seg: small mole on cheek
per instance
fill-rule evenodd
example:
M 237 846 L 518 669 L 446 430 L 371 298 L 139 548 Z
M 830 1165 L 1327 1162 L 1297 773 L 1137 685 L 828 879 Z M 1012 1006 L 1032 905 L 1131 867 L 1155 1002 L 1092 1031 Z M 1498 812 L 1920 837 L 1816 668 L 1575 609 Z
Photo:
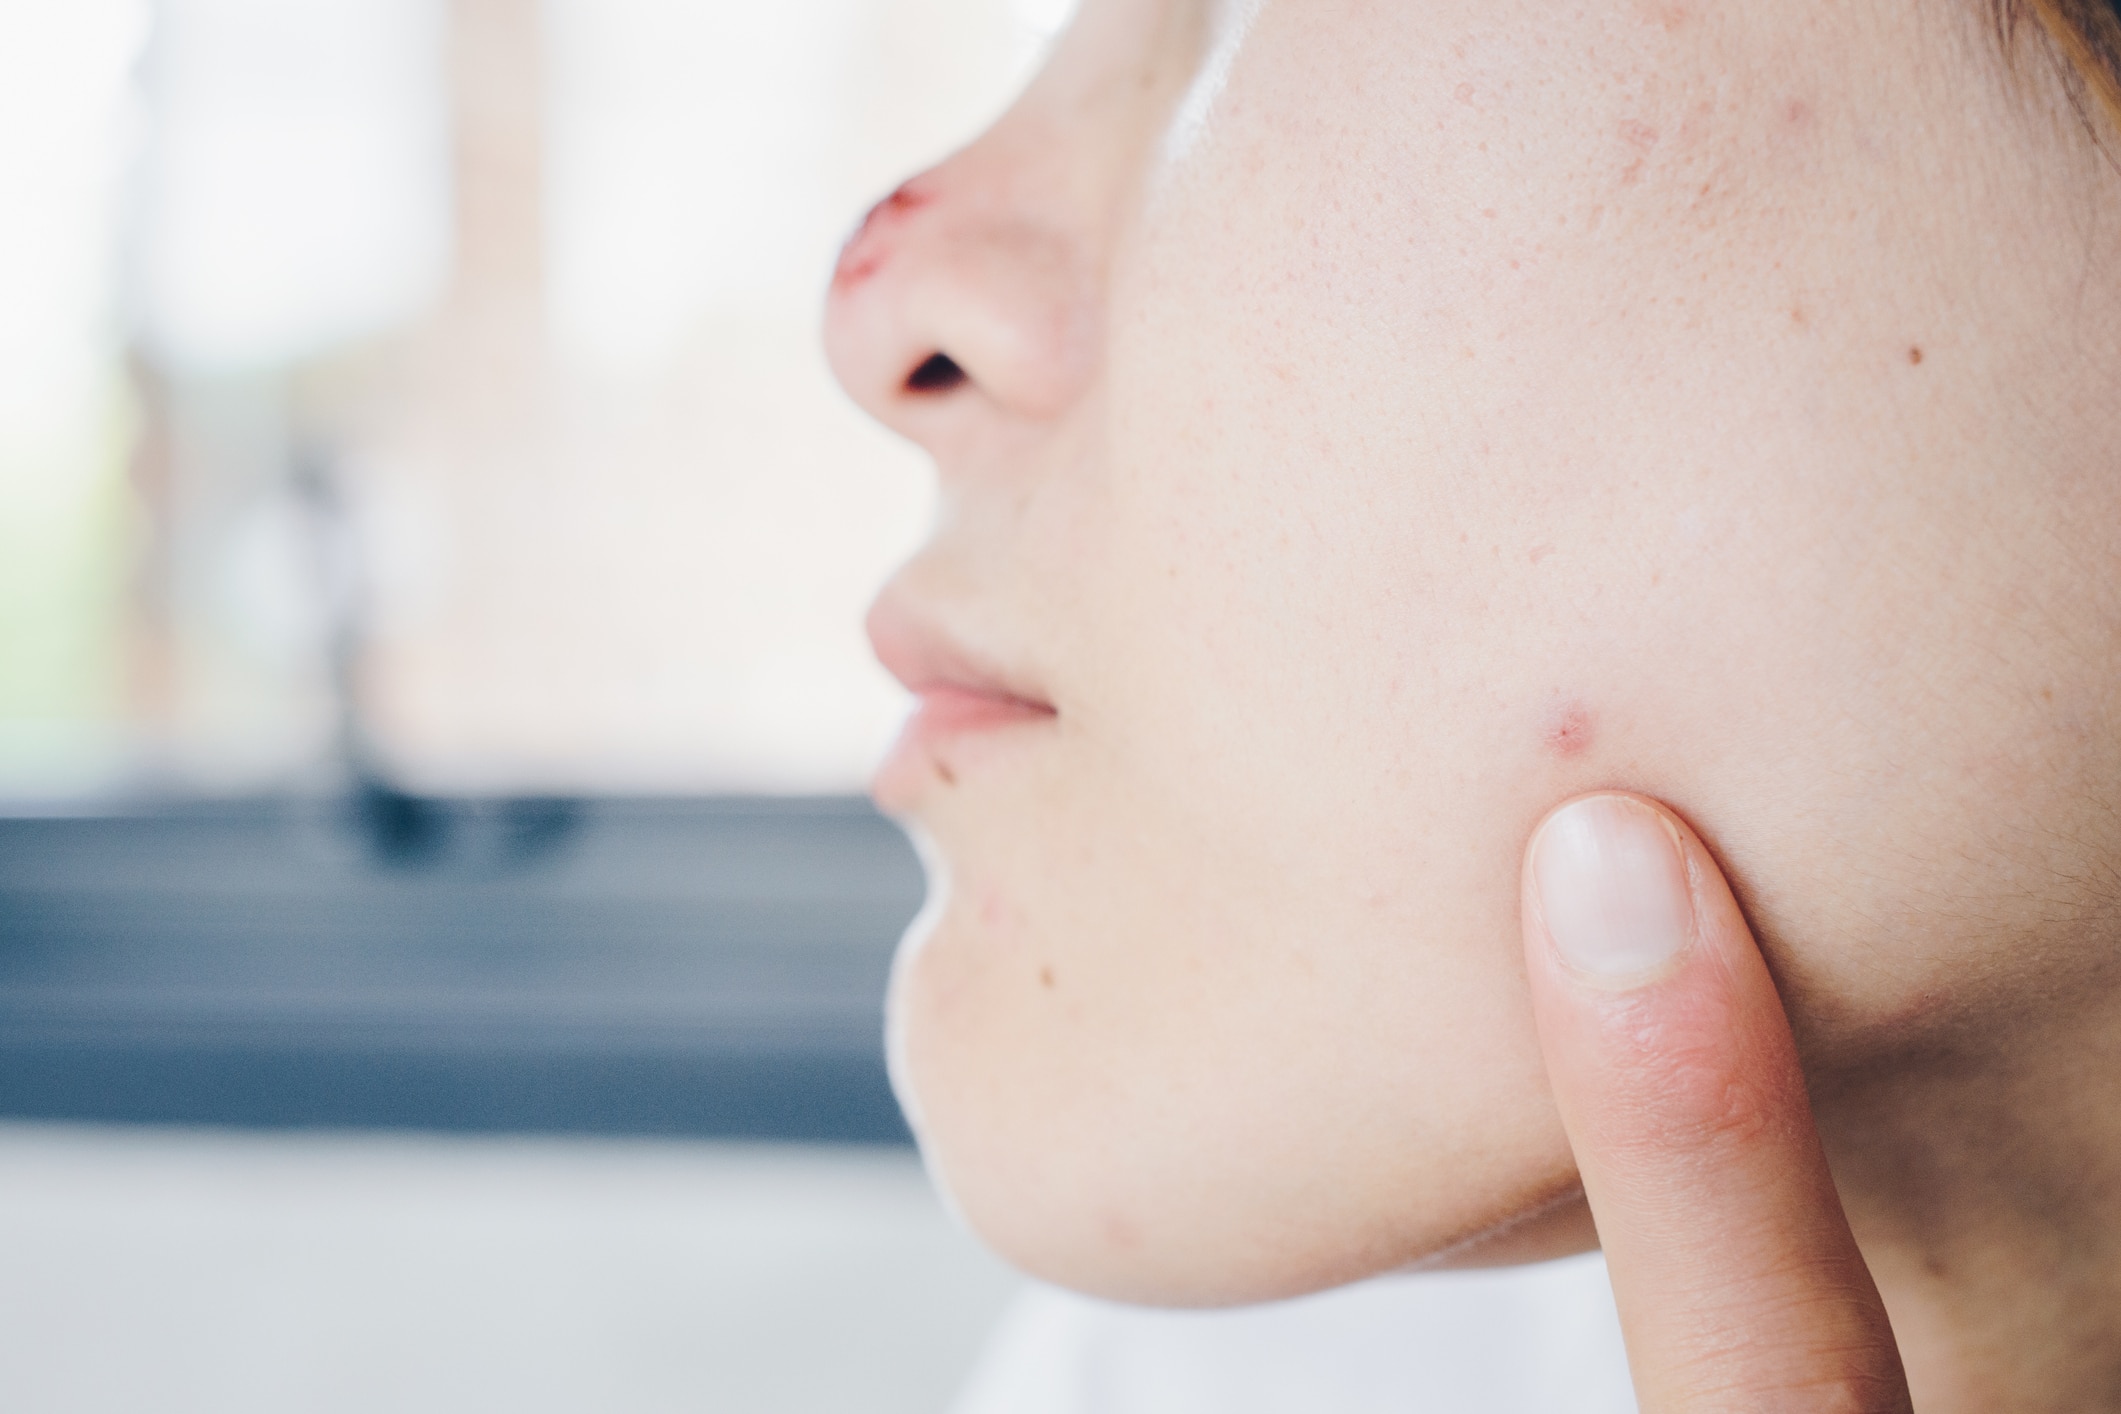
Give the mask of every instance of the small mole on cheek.
M 1543 745 L 1554 755 L 1566 759 L 1581 755 L 1592 744 L 1593 724 L 1589 710 L 1580 702 L 1567 701 L 1552 709 L 1546 719 L 1542 734 Z
M 953 770 L 946 762 L 937 758 L 934 762 L 935 775 L 945 784 L 953 786 L 958 782 Z
M 1055 985 L 1055 975 L 1051 966 L 1040 968 L 1039 979 L 1043 988 L 1052 989 Z
M 1912 346 L 1908 349 L 1907 358 L 1910 365 L 1920 365 L 1924 359 L 1924 354 L 1920 346 Z

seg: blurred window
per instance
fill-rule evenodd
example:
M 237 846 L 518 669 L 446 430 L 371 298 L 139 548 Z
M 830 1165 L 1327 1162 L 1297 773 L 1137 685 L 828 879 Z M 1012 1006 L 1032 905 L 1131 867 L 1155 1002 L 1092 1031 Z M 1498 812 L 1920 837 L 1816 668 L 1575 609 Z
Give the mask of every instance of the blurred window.
M 423 792 L 831 791 L 856 787 L 903 709 L 858 633 L 866 598 L 921 534 L 931 492 L 921 457 L 867 424 L 832 386 L 815 341 L 824 276 L 838 241 L 873 197 L 976 131 L 1020 84 L 1068 9 L 1056 0 L 213 0 L 73 0 L 0 10 L 0 493 L 0 799 L 302 789 L 369 772 Z

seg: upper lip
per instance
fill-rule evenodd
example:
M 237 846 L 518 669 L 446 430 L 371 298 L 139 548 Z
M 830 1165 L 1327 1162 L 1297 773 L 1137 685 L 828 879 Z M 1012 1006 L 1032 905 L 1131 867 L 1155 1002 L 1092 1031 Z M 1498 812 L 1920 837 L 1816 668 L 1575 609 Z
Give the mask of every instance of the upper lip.
M 942 690 L 954 690 L 1053 712 L 1053 705 L 1038 688 L 971 649 L 963 640 L 920 612 L 889 590 L 872 607 L 866 622 L 867 634 L 878 660 L 907 690 L 918 696 Z

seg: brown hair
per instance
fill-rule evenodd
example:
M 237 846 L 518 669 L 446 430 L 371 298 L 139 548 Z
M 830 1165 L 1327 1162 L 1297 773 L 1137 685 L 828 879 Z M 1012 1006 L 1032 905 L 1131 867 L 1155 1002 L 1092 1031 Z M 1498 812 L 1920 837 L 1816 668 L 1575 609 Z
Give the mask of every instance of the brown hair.
M 2121 126 L 2121 0 L 1995 0 L 1999 24 L 2008 38 L 2030 12 L 2067 63 L 2073 89 L 2072 97 L 2081 105 L 2087 92 L 2115 125 Z

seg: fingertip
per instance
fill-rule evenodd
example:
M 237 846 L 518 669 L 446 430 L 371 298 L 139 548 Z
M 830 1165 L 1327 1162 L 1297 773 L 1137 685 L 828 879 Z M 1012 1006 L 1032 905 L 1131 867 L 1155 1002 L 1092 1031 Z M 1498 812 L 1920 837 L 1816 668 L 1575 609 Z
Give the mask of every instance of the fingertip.
M 1524 868 L 1524 912 L 1528 946 L 1544 946 L 1572 979 L 1612 990 L 1641 986 L 1668 974 L 1692 945 L 1696 934 L 1694 873 L 1689 835 L 1674 815 L 1656 802 L 1630 792 L 1604 791 L 1576 797 L 1557 806 L 1538 824 L 1527 847 Z

